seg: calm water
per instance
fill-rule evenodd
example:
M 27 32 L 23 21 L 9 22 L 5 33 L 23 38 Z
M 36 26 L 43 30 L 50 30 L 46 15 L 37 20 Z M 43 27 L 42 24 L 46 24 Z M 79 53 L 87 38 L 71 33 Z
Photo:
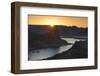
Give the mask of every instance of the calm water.
M 81 39 L 67 38 L 60 38 L 63 40 L 67 41 L 67 42 L 72 44 L 68 45 L 61 46 L 58 48 L 48 48 L 37 50 L 29 51 L 28 61 L 29 60 L 38 60 L 43 59 L 54 56 L 55 55 L 59 53 L 61 53 L 65 51 L 66 51 L 72 47 L 76 40 L 77 41 L 84 41 L 86 39 Z

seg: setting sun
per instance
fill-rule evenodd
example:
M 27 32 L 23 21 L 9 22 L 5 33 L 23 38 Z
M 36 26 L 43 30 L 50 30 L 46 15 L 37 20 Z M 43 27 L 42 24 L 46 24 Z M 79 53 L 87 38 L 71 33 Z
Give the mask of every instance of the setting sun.
M 52 27 L 54 27 L 54 25 L 49 25 Z
M 54 25 L 61 25 L 70 26 L 74 26 L 86 28 L 88 24 L 88 18 L 86 17 L 74 17 L 64 16 L 66 17 L 62 16 L 45 16 L 39 15 L 41 16 L 35 15 L 29 15 L 28 18 L 28 24 L 31 25 L 51 25 L 49 26 L 54 27 Z

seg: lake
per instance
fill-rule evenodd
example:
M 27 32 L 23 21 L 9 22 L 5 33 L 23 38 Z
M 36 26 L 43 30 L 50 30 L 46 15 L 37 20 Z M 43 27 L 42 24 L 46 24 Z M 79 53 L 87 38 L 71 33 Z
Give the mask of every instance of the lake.
M 28 56 L 28 60 L 32 60 L 30 61 L 34 60 L 38 60 L 45 59 L 49 57 L 51 57 L 59 53 L 65 52 L 66 51 L 70 49 L 71 49 L 71 48 L 76 41 L 85 41 L 87 39 L 81 39 L 83 38 L 78 39 L 74 38 L 61 38 L 61 39 L 66 41 L 71 44 L 67 45 L 60 46 L 59 48 L 47 48 L 43 49 L 33 50 L 29 51 Z

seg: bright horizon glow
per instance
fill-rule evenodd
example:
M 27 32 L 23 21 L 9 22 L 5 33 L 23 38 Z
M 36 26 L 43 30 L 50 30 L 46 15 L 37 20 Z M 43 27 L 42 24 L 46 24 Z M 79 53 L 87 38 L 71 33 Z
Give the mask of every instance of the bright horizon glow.
M 54 27 L 54 25 L 49 25 L 52 27 Z
M 56 25 L 60 25 L 69 26 L 73 26 L 80 27 L 87 28 L 88 22 L 88 18 L 86 17 L 76 17 L 64 16 L 66 17 L 62 16 L 46 16 L 38 15 L 40 16 L 36 15 L 28 15 L 28 25 L 51 25 L 49 26 L 54 27 Z

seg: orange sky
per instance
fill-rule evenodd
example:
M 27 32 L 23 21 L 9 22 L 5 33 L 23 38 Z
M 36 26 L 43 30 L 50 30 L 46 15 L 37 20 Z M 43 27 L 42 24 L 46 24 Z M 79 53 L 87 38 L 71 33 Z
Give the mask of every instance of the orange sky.
M 73 25 L 79 27 L 83 27 L 83 28 L 87 27 L 88 23 L 88 18 L 86 17 L 76 17 L 62 16 L 45 16 L 39 15 L 41 16 L 37 15 L 29 15 L 28 18 L 28 24 L 35 25 L 49 25 L 53 26 L 56 25 L 60 25 L 73 26 Z

